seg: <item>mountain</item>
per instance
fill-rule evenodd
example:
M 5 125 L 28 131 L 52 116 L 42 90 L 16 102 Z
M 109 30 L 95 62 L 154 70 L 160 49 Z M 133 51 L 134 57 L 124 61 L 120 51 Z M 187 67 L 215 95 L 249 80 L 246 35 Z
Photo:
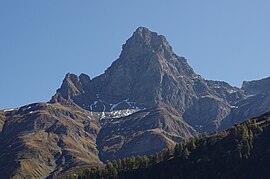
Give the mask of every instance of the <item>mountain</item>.
M 206 80 L 194 72 L 184 57 L 180 57 L 175 54 L 165 37 L 149 30 L 143 27 L 139 27 L 127 41 L 124 45 L 119 58 L 101 75 L 93 79 L 84 74 L 77 76 L 73 74 L 67 74 L 62 85 L 51 99 L 51 103 L 61 102 L 67 100 L 71 101 L 88 111 L 102 112 L 99 121 L 112 120 L 104 115 L 106 114 L 121 110 L 132 110 L 131 114 L 138 111 L 135 116 L 141 115 L 142 121 L 152 115 L 151 111 L 163 111 L 158 117 L 153 119 L 151 125 L 144 125 L 143 122 L 141 127 L 134 125 L 129 125 L 128 129 L 134 136 L 130 138 L 114 132 L 108 133 L 107 129 L 115 131 L 127 129 L 121 125 L 127 125 L 126 120 L 132 119 L 134 123 L 133 115 L 127 117 L 121 118 L 119 124 L 109 123 L 103 127 L 101 135 L 97 140 L 101 150 L 101 158 L 105 161 L 115 156 L 115 158 L 137 154 L 148 154 L 154 152 L 159 151 L 161 147 L 170 146 L 183 139 L 204 131 L 210 132 L 216 130 L 220 127 L 222 120 L 229 116 L 232 110 L 232 106 L 238 101 L 246 98 L 245 92 L 224 82 Z M 143 151 L 132 150 L 139 147 L 137 143 L 144 143 L 137 141 L 139 132 L 142 140 L 154 136 L 162 142 L 156 142 L 153 146 L 155 150 L 146 147 Z M 165 118 L 168 112 L 174 116 L 160 121 L 160 118 Z M 106 140 L 111 142 L 103 142 L 103 131 L 106 131 Z M 113 155 L 111 155 L 111 149 L 106 149 L 113 147 Z M 146 116 L 142 110 L 148 111 Z M 146 131 L 155 131 L 154 134 Z M 104 156 L 103 151 L 108 151 Z M 128 150 L 124 148 L 128 145 Z M 103 145 L 107 146 L 103 149 Z
M 186 139 L 204 132 L 210 133 L 217 130 L 223 130 L 229 128 L 234 124 L 270 111 L 269 79 L 266 79 L 244 83 L 242 88 L 234 87 L 225 82 L 207 80 L 196 73 L 188 64 L 186 59 L 175 54 L 165 37 L 149 30 L 144 27 L 139 27 L 126 42 L 119 57 L 102 75 L 92 78 L 85 74 L 76 75 L 69 72 L 65 77 L 62 84 L 48 103 L 37 103 L 24 106 L 19 108 L 0 111 L 0 166 L 1 176 L 19 178 L 31 177 L 38 178 L 52 177 L 71 172 L 76 169 L 88 168 L 94 166 L 101 166 L 109 160 L 139 155 L 151 155 Z
M 56 175 L 62 172 L 73 169 L 77 167 L 92 166 L 100 165 L 101 163 L 98 156 L 98 151 L 96 147 L 96 138 L 100 128 L 99 124 L 88 116 L 90 112 L 88 112 L 73 104 L 68 104 L 68 107 L 59 104 L 37 103 L 35 104 L 27 105 L 20 108 L 1 112 L 1 121 L 4 125 L 0 134 L 0 169 L 1 177 L 6 178 L 43 178 Z
M 270 113 L 267 113 L 261 116 L 234 126 L 228 130 L 213 134 L 209 136 L 205 135 L 201 135 L 195 138 L 191 138 L 182 142 L 177 144 L 174 148 L 168 148 L 152 156 L 134 157 L 125 158 L 121 160 L 113 161 L 108 163 L 105 168 L 93 168 L 76 173 L 79 177 L 102 178 L 122 178 L 163 179 L 174 179 L 178 178 L 189 179 L 204 179 L 219 178 L 223 179 L 232 178 L 232 179 L 243 178 L 251 179 L 256 178 L 269 178 L 270 170 L 269 172 L 270 146 L 269 140 L 270 134 Z
M 133 34 L 131 38 L 127 40 L 119 57 L 103 74 L 93 79 L 84 74 L 77 76 L 73 74 L 67 74 L 60 88 L 52 98 L 52 103 L 70 100 L 86 110 L 98 112 L 102 113 L 99 120 L 101 123 L 101 131 L 98 136 L 97 141 L 101 160 L 105 161 L 126 156 L 150 154 L 159 151 L 164 147 L 173 145 L 181 140 L 203 132 L 212 132 L 216 130 L 224 130 L 239 122 L 251 117 L 259 115 L 270 110 L 269 99 L 262 95 L 270 86 L 266 84 L 264 92 L 257 89 L 256 97 L 252 97 L 251 91 L 251 85 L 246 84 L 258 82 L 244 82 L 242 89 L 234 87 L 225 82 L 222 82 L 204 79 L 191 68 L 184 57 L 180 57 L 175 54 L 165 37 L 149 30 L 143 27 L 139 27 Z M 104 115 L 109 113 L 113 114 L 123 110 L 128 110 L 131 115 L 116 119 Z M 145 145 L 146 141 L 153 138 L 156 140 L 151 146 Z M 267 79 L 262 81 L 267 84 Z M 265 102 L 261 103 L 262 98 Z
M 101 112 L 107 112 L 124 109 L 135 109 L 139 110 L 144 109 L 155 108 L 161 105 L 176 111 L 179 118 L 187 122 L 197 131 L 212 131 L 218 129 L 222 120 L 230 114 L 233 105 L 238 101 L 246 98 L 245 92 L 224 82 L 206 80 L 194 72 L 188 64 L 186 59 L 175 54 L 165 37 L 149 30 L 143 27 L 139 27 L 125 44 L 119 58 L 101 75 L 93 79 L 83 74 L 79 76 L 72 74 L 67 75 L 60 89 L 58 89 L 56 95 L 52 98 L 51 102 L 58 102 L 62 99 L 70 99 L 81 107 L 87 110 Z

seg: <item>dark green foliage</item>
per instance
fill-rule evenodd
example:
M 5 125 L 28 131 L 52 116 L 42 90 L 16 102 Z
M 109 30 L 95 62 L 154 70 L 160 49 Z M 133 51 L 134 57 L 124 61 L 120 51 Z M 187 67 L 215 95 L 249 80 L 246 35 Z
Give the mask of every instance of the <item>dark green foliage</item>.
M 270 124 L 270 114 L 265 114 L 265 115 L 253 120 L 249 120 L 241 124 L 238 124 L 229 130 L 213 134 L 209 138 L 206 134 L 202 134 L 195 138 L 191 138 L 175 145 L 174 148 L 168 148 L 152 156 L 132 157 L 127 157 L 119 160 L 108 162 L 104 168 L 93 168 L 82 172 L 78 177 L 81 178 L 92 178 L 96 179 L 103 178 L 160 178 L 164 179 L 171 178 L 205 178 L 209 179 L 214 178 L 270 178 Z

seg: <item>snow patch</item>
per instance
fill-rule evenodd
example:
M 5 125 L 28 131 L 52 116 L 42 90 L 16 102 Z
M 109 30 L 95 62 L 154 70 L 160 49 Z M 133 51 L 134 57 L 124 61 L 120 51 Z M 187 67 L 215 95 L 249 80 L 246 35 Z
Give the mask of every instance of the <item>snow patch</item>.
M 203 126 L 204 125 L 195 125 L 195 129 L 199 132 L 202 130 Z
M 230 106 L 231 108 L 238 109 L 240 107 L 236 106 Z
M 102 112 L 100 120 L 106 117 L 105 114 L 105 112 L 106 108 L 104 104 L 103 105 L 103 112 Z
M 15 110 L 16 109 L 11 108 L 13 109 L 5 109 L 4 112 L 7 112 Z
M 246 96 L 248 97 L 246 98 L 249 98 L 257 95 L 255 94 L 251 94 Z
M 134 102 L 128 101 L 131 99 L 129 98 L 119 102 L 110 104 L 110 103 L 107 102 L 102 100 L 98 94 L 96 94 L 96 95 L 98 99 L 91 104 L 88 105 L 88 108 L 91 113 L 91 116 L 93 113 L 91 112 L 100 112 L 99 117 L 101 114 L 101 119 L 105 118 L 108 114 L 109 117 L 113 116 L 116 117 L 123 117 L 131 114 L 135 112 L 133 111 L 137 111 L 145 109 L 144 105 L 136 102 Z M 119 112 L 120 111 L 122 112 Z
M 231 94 L 233 93 L 236 93 L 237 91 L 232 89 L 227 92 Z
M 114 111 L 115 108 L 119 106 L 119 105 L 125 101 L 125 100 L 118 103 L 114 104 L 111 104 L 112 106 L 110 110 L 110 111 Z

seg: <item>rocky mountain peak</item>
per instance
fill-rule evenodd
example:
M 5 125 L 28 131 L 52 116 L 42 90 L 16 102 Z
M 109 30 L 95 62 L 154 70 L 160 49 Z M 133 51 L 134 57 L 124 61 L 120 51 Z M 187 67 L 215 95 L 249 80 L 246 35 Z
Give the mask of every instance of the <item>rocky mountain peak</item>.
M 164 43 L 168 43 L 165 37 L 161 35 L 158 34 L 158 33 L 150 31 L 150 30 L 145 27 L 141 27 L 137 28 L 133 34 L 134 35 L 130 38 L 136 38 L 137 40 L 141 40 L 149 44 L 154 41 L 155 41 L 159 40 L 157 41 Z
M 119 58 L 105 71 L 105 73 L 91 80 L 87 75 L 83 74 L 79 76 L 72 74 L 67 74 L 60 89 L 57 90 L 57 94 L 53 98 L 58 99 L 60 95 L 65 99 L 70 99 L 80 106 L 86 109 L 102 111 L 106 108 L 105 111 L 111 109 L 111 105 L 123 102 L 129 99 L 126 103 L 131 105 L 130 101 L 137 104 L 134 106 L 141 108 L 140 106 L 149 107 L 155 106 L 161 101 L 169 104 L 174 103 L 172 106 L 179 108 L 179 106 L 183 107 L 183 104 L 179 104 L 179 100 L 184 101 L 190 101 L 188 100 L 178 99 L 180 92 L 184 95 L 184 91 L 190 91 L 194 93 L 192 89 L 188 86 L 190 77 L 197 76 L 184 58 L 180 57 L 173 53 L 172 49 L 165 37 L 149 30 L 144 27 L 139 27 L 127 41 L 123 48 Z M 97 104 L 96 101 L 103 101 L 100 108 L 93 108 L 93 104 Z M 55 103 L 60 100 L 51 100 Z M 103 102 L 106 102 L 105 107 L 103 107 Z
M 172 49 L 167 40 L 164 36 L 160 35 L 155 32 L 153 32 L 148 29 L 144 27 L 139 27 L 127 41 L 123 46 L 123 50 L 121 54 L 121 56 L 131 55 L 134 56 L 138 56 L 143 54 L 156 53 L 164 53 L 173 54 Z
M 87 81 L 91 80 L 89 79 L 91 78 L 87 75 L 83 73 L 82 73 L 78 76 L 75 74 L 71 73 L 67 73 L 64 79 L 64 82 L 73 83 L 75 83 L 82 80 Z
M 53 95 L 51 102 L 59 102 L 59 95 L 57 94 L 61 94 L 61 98 L 62 97 L 65 99 L 70 99 L 75 100 L 73 99 L 81 98 L 82 95 L 86 93 L 90 84 L 91 80 L 89 76 L 83 73 L 78 76 L 74 74 L 70 73 L 67 73 L 65 77 L 61 86 L 57 91 L 57 93 L 54 97 Z
M 81 90 L 80 80 L 78 76 L 74 74 L 70 73 L 66 74 L 66 75 L 64 79 L 60 90 L 62 90 L 62 95 L 64 95 L 63 97 L 69 98 L 79 94 Z
M 61 100 L 53 100 L 59 103 L 62 99 L 70 99 L 78 105 L 86 110 L 100 112 L 110 112 L 116 110 L 134 109 L 138 110 L 154 108 L 161 104 L 177 111 L 187 122 L 193 126 L 197 126 L 202 131 L 210 131 L 218 127 L 220 121 L 228 116 L 232 108 L 237 101 L 246 98 L 241 89 L 235 88 L 224 82 L 212 81 L 206 80 L 195 73 L 184 58 L 180 57 L 173 53 L 172 49 L 165 37 L 149 30 L 144 27 L 139 27 L 127 41 L 124 46 L 119 58 L 101 75 L 91 80 L 88 76 L 83 74 L 79 76 L 68 74 L 54 98 Z M 212 116 L 210 118 L 208 111 L 211 111 Z

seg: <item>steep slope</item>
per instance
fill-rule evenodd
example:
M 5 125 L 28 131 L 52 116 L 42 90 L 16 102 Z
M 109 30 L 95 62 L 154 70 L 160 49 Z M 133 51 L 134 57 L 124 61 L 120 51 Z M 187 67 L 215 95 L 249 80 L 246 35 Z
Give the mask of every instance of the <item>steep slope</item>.
M 93 96 L 93 95 L 89 89 L 91 80 L 90 81 L 90 77 L 88 75 L 82 74 L 79 76 L 72 74 L 68 73 L 64 79 L 60 89 L 58 89 L 56 95 L 55 94 L 51 101 L 52 102 L 63 102 L 66 100 L 71 100 L 80 106 L 84 108 L 85 108 L 85 106 L 90 100 L 91 102 L 91 96 Z
M 169 103 L 173 107 L 179 106 L 183 108 L 185 104 L 184 103 L 188 104 L 191 99 L 184 100 L 174 99 L 172 97 L 178 94 L 177 85 L 180 85 L 177 80 L 183 76 L 191 76 L 195 75 L 192 69 L 189 67 L 184 58 L 177 57 L 173 52 L 165 37 L 152 32 L 145 28 L 138 28 L 131 38 L 126 43 L 123 47 L 123 50 L 118 60 L 113 63 L 111 67 L 106 70 L 105 74 L 93 79 L 93 86 L 97 86 L 97 90 L 102 98 L 109 102 L 116 102 L 128 99 L 135 102 L 144 104 L 147 107 L 152 107 L 161 102 Z M 182 85 L 183 90 L 187 90 L 187 86 Z
M 98 151 L 96 148 L 96 136 L 100 129 L 98 122 L 90 117 L 90 112 L 85 111 L 73 104 L 67 104 L 69 107 L 58 104 L 37 103 L 21 107 L 22 108 L 11 110 L 5 112 L 1 111 L 4 121 L 3 128 L 0 134 L 0 165 L 1 177 L 6 178 L 43 178 L 56 175 L 60 173 L 72 170 L 77 167 L 89 167 L 102 164 L 101 163 L 98 157 Z
M 97 177 L 104 178 L 122 178 L 163 179 L 172 178 L 199 179 L 230 178 L 234 179 L 241 178 L 269 178 L 270 170 L 269 171 L 270 147 L 269 139 L 270 135 L 270 113 L 265 114 L 256 118 L 234 126 L 229 130 L 213 134 L 210 136 L 202 135 L 197 138 L 192 138 L 177 144 L 174 148 L 169 148 L 162 151 L 153 156 L 147 157 L 131 157 L 120 160 L 109 162 L 104 169 L 93 168 L 80 173 L 79 176 L 84 177 L 89 176 L 93 178 Z
M 3 111 L 0 111 L 0 132 L 1 132 L 4 124 L 5 114 Z

